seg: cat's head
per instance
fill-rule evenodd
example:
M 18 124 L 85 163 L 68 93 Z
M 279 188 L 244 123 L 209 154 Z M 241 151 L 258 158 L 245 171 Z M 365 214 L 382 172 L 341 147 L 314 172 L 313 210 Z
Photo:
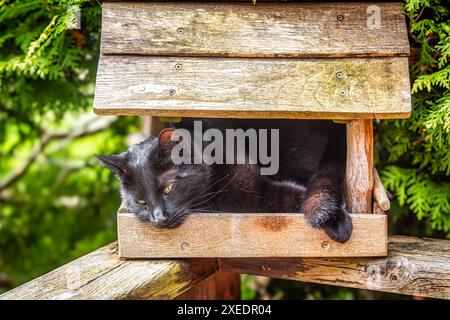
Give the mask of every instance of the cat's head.
M 189 211 L 201 210 L 207 210 L 206 202 L 211 182 L 212 170 L 207 164 L 174 164 L 171 158 L 172 148 L 178 143 L 171 140 L 174 129 L 167 129 L 162 131 L 159 137 L 152 137 L 138 144 L 129 147 L 125 152 L 115 155 L 98 155 L 97 157 L 102 165 L 113 171 L 120 181 L 122 202 L 129 212 L 134 213 L 142 220 L 151 222 L 154 226 L 162 228 L 175 227 L 181 223 Z

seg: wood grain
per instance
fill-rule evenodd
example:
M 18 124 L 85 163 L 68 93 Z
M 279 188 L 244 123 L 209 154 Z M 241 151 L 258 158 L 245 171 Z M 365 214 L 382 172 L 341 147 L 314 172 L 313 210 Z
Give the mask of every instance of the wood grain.
M 450 240 L 420 239 L 412 237 L 392 236 L 389 240 L 389 251 L 387 257 L 369 258 L 247 258 L 221 259 L 145 260 L 134 259 L 126 260 L 118 258 L 115 243 L 109 245 L 63 266 L 47 274 L 33 280 L 0 296 L 0 300 L 17 299 L 123 299 L 172 298 L 206 278 L 218 269 L 225 272 L 252 274 L 301 281 L 421 296 L 446 299 L 450 299 Z
M 377 214 L 386 214 L 386 212 L 382 210 L 380 206 L 376 201 L 375 199 L 373 203 L 373 208 L 372 213 Z
M 212 259 L 154 260 L 123 260 L 117 254 L 117 244 L 113 243 L 67 264 L 51 272 L 6 293 L 0 296 L 0 300 L 19 299 L 44 299 L 48 300 L 85 299 L 172 299 L 190 288 L 216 271 L 216 264 Z
M 379 28 L 369 27 L 373 13 L 368 13 L 370 3 L 283 3 L 271 4 L 257 2 L 255 6 L 249 1 L 245 3 L 103 3 L 101 52 L 105 54 L 123 54 L 185 56 L 277 57 L 330 57 L 405 56 L 409 55 L 409 46 L 406 25 L 401 3 L 377 3 L 381 16 Z
M 371 212 L 372 208 L 372 194 L 374 181 L 373 178 L 373 127 L 372 120 L 352 120 L 346 124 L 347 138 L 346 182 L 347 202 L 347 207 L 350 212 Z
M 203 280 L 187 291 L 176 297 L 176 300 L 240 300 L 241 298 L 240 275 L 237 273 L 218 271 L 204 280 Z
M 280 258 L 264 259 L 260 258 L 246 259 L 220 259 L 220 268 L 225 271 L 267 276 L 271 277 L 339 286 L 373 290 L 419 296 L 450 299 L 450 240 L 421 239 L 410 237 L 394 236 L 389 238 L 388 257 L 374 258 Z
M 310 227 L 302 214 L 191 214 L 179 227 L 172 229 L 157 229 L 148 223 L 139 221 L 134 214 L 118 213 L 119 254 L 123 257 L 129 258 L 198 257 L 251 257 L 314 256 L 318 257 L 343 256 L 379 256 L 386 255 L 387 245 L 386 219 L 385 215 L 353 214 L 353 232 L 349 241 L 344 244 L 333 242 L 322 230 L 315 230 Z
M 390 201 L 388 197 L 379 175 L 378 172 L 374 166 L 373 173 L 374 186 L 373 191 L 374 201 L 375 201 L 382 211 L 388 211 L 390 208 Z
M 409 116 L 411 109 L 408 63 L 407 58 L 331 59 L 261 59 L 189 58 L 134 56 L 104 56 L 100 57 L 94 102 L 94 111 L 99 114 L 137 115 L 142 114 L 157 116 L 219 117 L 274 118 L 319 118 L 338 119 L 361 118 L 403 118 Z M 181 64 L 181 70 L 175 67 Z

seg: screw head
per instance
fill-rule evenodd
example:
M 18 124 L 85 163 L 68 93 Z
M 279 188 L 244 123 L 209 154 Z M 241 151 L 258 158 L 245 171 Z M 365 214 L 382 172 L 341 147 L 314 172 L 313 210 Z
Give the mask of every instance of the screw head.
M 187 251 L 189 250 L 189 246 L 188 243 L 185 242 L 181 244 L 181 248 L 183 251 Z
M 170 89 L 169 92 L 170 95 L 174 95 L 176 91 L 174 90 L 176 89 Z
M 337 72 L 336 75 L 337 78 L 340 79 L 344 78 L 344 73 L 342 72 Z
M 344 16 L 343 15 L 339 15 L 336 17 L 337 21 L 343 21 L 344 20 Z
M 177 70 L 181 70 L 182 68 L 182 64 L 178 63 L 176 64 L 175 65 L 175 69 Z
M 344 95 L 345 97 L 347 93 L 343 90 L 340 91 L 340 96 L 344 97 Z
M 177 31 L 178 34 L 183 34 L 184 32 L 184 28 L 178 28 Z

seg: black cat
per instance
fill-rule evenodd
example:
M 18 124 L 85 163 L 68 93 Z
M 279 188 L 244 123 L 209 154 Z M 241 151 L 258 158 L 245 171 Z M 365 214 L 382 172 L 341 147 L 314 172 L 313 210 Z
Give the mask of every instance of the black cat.
M 143 220 L 148 221 L 157 227 L 177 227 L 189 212 L 245 212 L 249 213 L 304 212 L 312 228 L 322 228 L 334 241 L 344 242 L 349 239 L 352 229 L 351 219 L 345 209 L 343 184 L 345 171 L 345 126 L 326 121 L 286 120 L 204 120 L 204 129 L 213 127 L 223 131 L 226 128 L 259 128 L 280 130 L 280 164 L 278 173 L 273 176 L 260 175 L 259 164 L 185 164 L 175 165 L 172 160 L 170 154 L 177 142 L 170 141 L 173 130 L 164 130 L 159 137 L 152 137 L 130 148 L 119 155 L 99 155 L 98 158 L 104 166 L 110 168 L 120 179 L 122 200 L 127 209 Z M 192 129 L 192 120 L 185 120 L 177 127 Z

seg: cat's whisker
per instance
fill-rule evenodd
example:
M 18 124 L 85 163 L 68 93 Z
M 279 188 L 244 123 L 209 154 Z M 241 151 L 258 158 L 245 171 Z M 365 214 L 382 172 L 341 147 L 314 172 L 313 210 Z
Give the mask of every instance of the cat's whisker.
M 193 199 L 191 200 L 195 200 L 205 192 L 209 190 L 214 187 L 214 186 L 222 181 L 227 177 L 229 176 L 228 174 L 223 177 L 215 182 L 211 185 L 201 190 L 201 192 Z M 189 197 L 189 194 L 187 194 L 187 196 L 181 200 L 183 201 Z
M 199 199 L 200 199 L 206 196 L 204 192 L 205 192 L 209 190 L 219 183 L 225 179 L 230 175 L 228 174 L 226 175 L 208 187 L 203 189 L 197 196 L 190 200 L 190 202 L 186 205 L 188 205 Z M 190 196 L 188 195 L 182 199 L 181 200 L 180 202 L 182 202 L 188 198 Z M 237 176 L 237 175 L 238 174 L 234 175 Z
M 216 192 L 212 192 L 204 194 L 201 196 L 196 198 L 189 202 L 189 204 L 195 203 L 194 202 L 195 200 L 199 200 L 206 197 L 213 195 L 218 195 L 216 194 L 221 193 L 225 191 L 214 191 Z
M 238 175 L 238 171 L 221 189 L 213 193 L 212 194 L 211 192 L 212 196 L 206 199 L 195 205 L 201 205 L 211 200 L 216 196 L 219 194 L 227 191 L 225 188 L 231 184 L 237 177 Z M 194 202 L 194 200 L 198 200 L 200 198 L 198 197 L 188 203 L 184 206 L 190 206 L 192 209 L 192 205 Z M 220 181 L 227 177 L 228 175 L 227 175 L 221 179 L 220 180 Z M 208 195 L 203 195 L 200 199 L 207 196 Z
M 212 200 L 217 194 L 217 193 L 204 200 L 200 202 L 190 206 L 189 207 L 191 210 L 194 206 L 198 206 L 206 203 Z

